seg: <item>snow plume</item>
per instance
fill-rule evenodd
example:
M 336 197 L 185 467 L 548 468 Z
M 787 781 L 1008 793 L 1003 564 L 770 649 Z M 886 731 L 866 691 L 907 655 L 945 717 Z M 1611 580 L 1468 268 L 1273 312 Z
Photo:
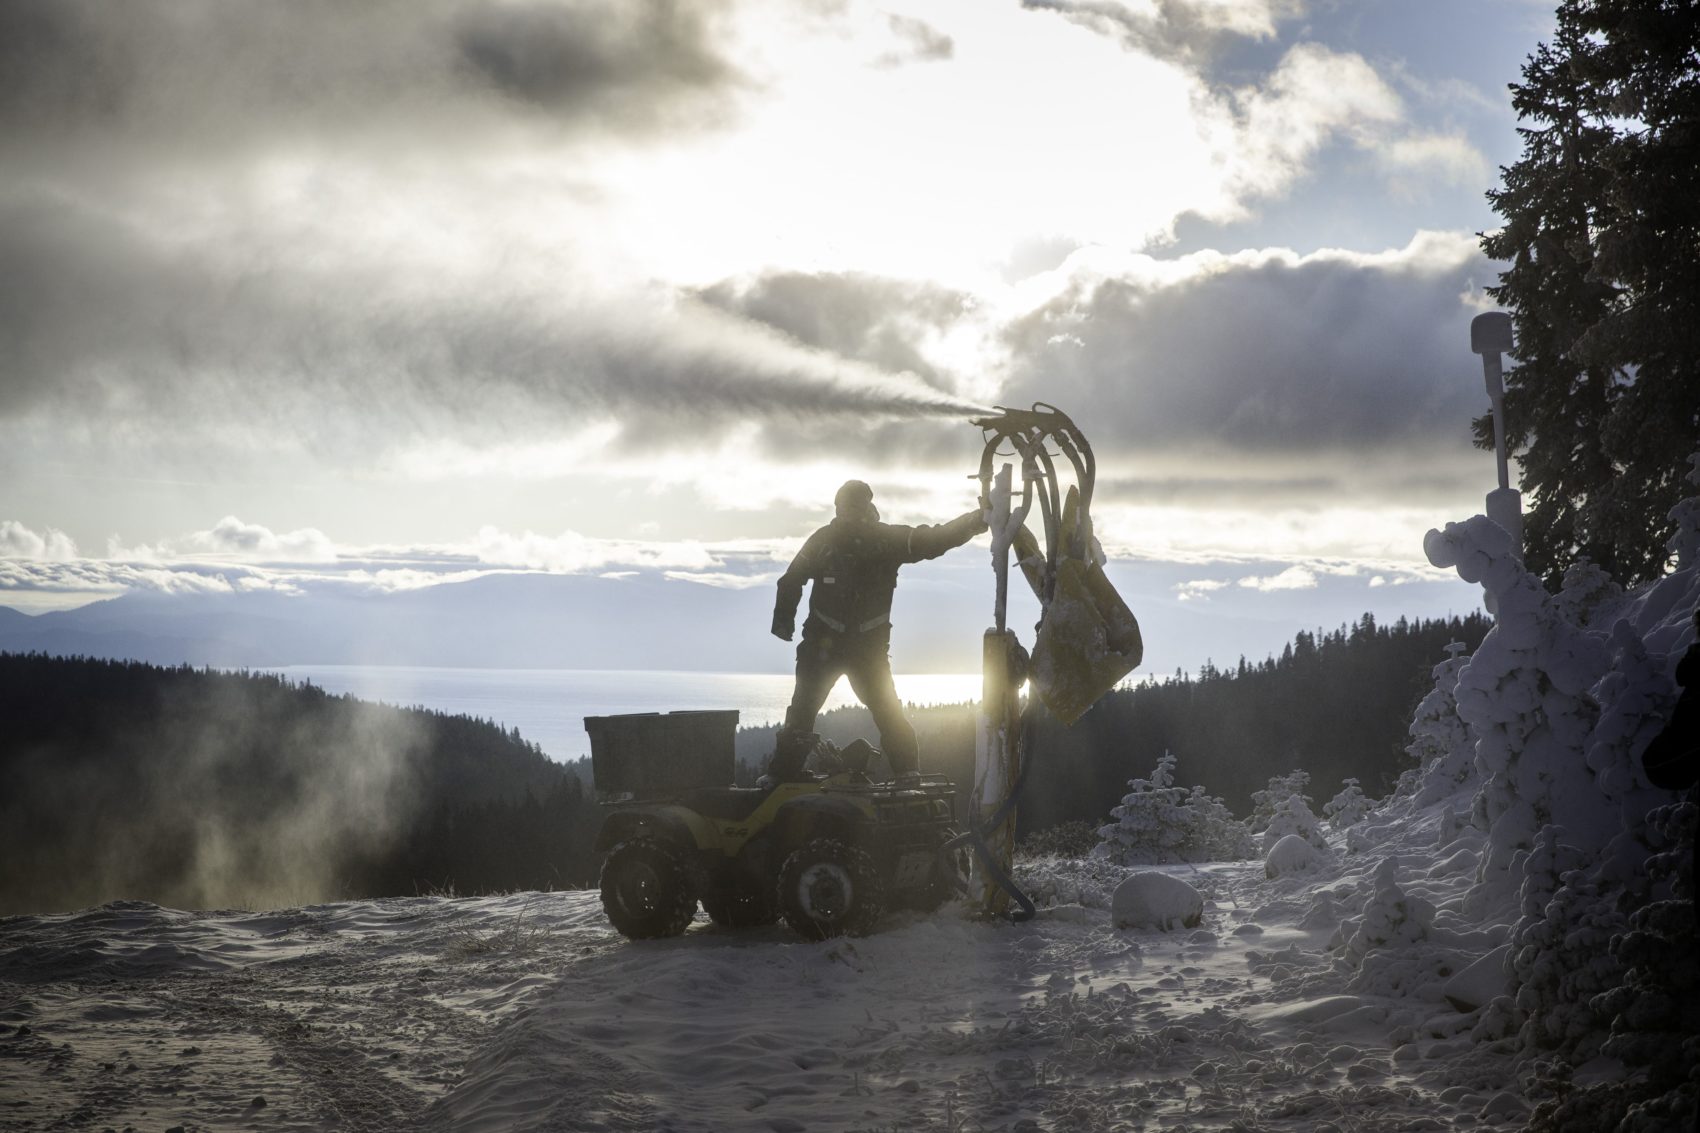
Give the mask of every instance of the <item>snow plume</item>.
M 678 443 L 694 447 L 738 426 L 770 424 L 783 433 L 802 421 L 968 415 L 981 407 L 920 376 L 835 354 L 661 285 L 635 283 L 567 255 L 560 282 L 496 265 L 445 272 L 440 250 L 422 245 L 346 246 L 330 228 L 274 233 L 261 221 L 237 236 L 199 239 L 140 229 L 108 213 L 12 199 L 0 202 L 0 255 L 36 286 L 8 296 L 0 326 L 14 333 L 20 362 L 0 393 L 0 439 L 11 433 L 26 451 L 45 428 L 101 436 L 88 459 L 113 462 L 137 453 L 176 467 L 306 455 L 323 462 L 365 467 L 426 441 L 452 439 L 474 446 L 523 442 L 613 420 L 620 424 L 610 446 L 643 453 Z M 299 248 L 301 270 L 272 270 L 285 240 Z

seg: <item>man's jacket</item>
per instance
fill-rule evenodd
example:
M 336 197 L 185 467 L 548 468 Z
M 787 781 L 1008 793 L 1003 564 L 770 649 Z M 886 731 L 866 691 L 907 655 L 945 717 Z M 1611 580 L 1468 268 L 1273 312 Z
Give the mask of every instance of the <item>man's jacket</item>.
M 804 583 L 812 580 L 808 619 L 804 627 L 805 638 L 827 633 L 858 635 L 888 626 L 899 566 L 937 557 L 969 540 L 986 528 L 980 511 L 972 511 L 940 526 L 914 526 L 836 519 L 810 536 L 779 581 L 772 632 L 790 638 Z

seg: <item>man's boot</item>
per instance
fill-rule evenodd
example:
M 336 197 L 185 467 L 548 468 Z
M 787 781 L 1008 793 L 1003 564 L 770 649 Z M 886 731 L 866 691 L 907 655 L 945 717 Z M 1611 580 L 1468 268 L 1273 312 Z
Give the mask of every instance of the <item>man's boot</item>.
M 776 746 L 763 779 L 772 782 L 761 784 L 769 786 L 784 782 L 804 781 L 810 778 L 804 768 L 807 758 L 819 742 L 819 734 L 781 727 L 776 736 Z

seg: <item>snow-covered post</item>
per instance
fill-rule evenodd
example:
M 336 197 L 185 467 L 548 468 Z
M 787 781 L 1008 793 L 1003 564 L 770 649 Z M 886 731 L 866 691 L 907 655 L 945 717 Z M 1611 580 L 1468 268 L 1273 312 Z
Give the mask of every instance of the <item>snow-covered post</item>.
M 1498 480 L 1498 487 L 1486 496 L 1486 516 L 1511 534 L 1515 556 L 1522 558 L 1522 518 L 1520 492 L 1510 487 L 1504 416 L 1504 397 L 1502 355 L 1515 349 L 1510 315 L 1495 311 L 1476 316 L 1471 323 L 1471 350 L 1482 357 L 1484 378 L 1493 420 Z

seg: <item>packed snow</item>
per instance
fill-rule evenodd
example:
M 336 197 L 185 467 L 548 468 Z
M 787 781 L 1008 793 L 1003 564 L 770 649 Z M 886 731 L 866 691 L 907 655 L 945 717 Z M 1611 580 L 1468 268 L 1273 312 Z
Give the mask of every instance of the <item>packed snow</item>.
M 700 918 L 681 938 L 635 943 L 613 933 L 592 892 L 362 901 L 267 913 L 185 913 L 137 903 L 0 921 L 0 1123 L 10 1130 L 101 1129 L 808 1130 L 1427 1130 L 1513 1127 L 1656 1131 L 1690 1129 L 1700 1056 L 1692 852 L 1697 806 L 1646 781 L 1638 755 L 1668 719 L 1700 589 L 1700 508 L 1686 508 L 1676 571 L 1629 594 L 1582 568 L 1559 595 L 1547 595 L 1520 566 L 1504 531 L 1481 516 L 1430 534 L 1429 555 L 1492 593 L 1500 621 L 1475 654 L 1441 660 L 1411 726 L 1414 766 L 1387 800 L 1346 789 L 1316 816 L 1300 781 L 1272 784 L 1257 833 L 1228 834 L 1214 800 L 1176 786 L 1172 758 L 1114 808 L 1097 855 L 1022 862 L 1017 878 L 1042 908 L 1027 924 L 976 921 L 965 907 L 891 917 L 876 935 L 808 944 L 779 927 L 727 932 Z

